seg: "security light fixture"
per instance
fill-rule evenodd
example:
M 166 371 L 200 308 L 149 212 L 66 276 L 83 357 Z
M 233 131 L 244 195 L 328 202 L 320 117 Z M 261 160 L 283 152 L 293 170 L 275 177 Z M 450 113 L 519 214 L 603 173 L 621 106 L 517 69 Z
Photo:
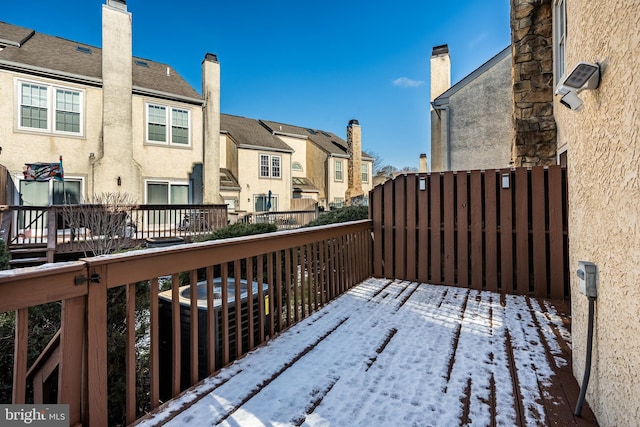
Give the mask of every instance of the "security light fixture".
M 584 90 L 592 90 L 598 88 L 600 81 L 600 66 L 596 63 L 579 62 L 568 75 L 565 75 L 561 80 L 556 89 L 556 94 L 565 95 L 571 91 L 578 93 Z
M 578 111 L 582 109 L 583 104 L 582 100 L 577 95 L 584 90 L 593 90 L 598 88 L 600 81 L 600 66 L 596 63 L 579 62 L 571 71 L 568 75 L 563 76 L 556 88 L 555 94 L 562 95 L 560 103 L 565 106 L 573 110 Z
M 564 94 L 560 100 L 561 104 L 573 110 L 578 111 L 582 110 L 583 104 L 582 100 L 578 96 L 576 91 L 570 91 Z

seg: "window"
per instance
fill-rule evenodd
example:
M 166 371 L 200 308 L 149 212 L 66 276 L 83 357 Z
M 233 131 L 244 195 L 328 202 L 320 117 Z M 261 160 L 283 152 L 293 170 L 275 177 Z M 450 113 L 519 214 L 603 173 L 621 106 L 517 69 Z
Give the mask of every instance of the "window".
M 335 163 L 335 181 L 343 181 L 343 164 L 342 160 L 336 160 Z
M 35 181 L 19 180 L 19 204 L 25 206 L 47 206 L 53 204 L 78 204 L 82 202 L 83 192 L 83 180 L 80 178 L 73 178 L 65 177 L 64 183 L 59 181 L 52 180 L 48 181 Z
M 190 115 L 188 110 L 176 108 L 170 108 L 163 106 L 147 104 L 147 142 L 188 146 L 190 143 Z
M 188 184 L 179 182 L 159 181 L 147 181 L 146 188 L 147 186 L 147 204 L 189 204 L 189 188 Z
M 69 90 L 56 89 L 56 130 L 65 132 L 78 133 L 80 132 L 80 93 Z
M 553 23 L 554 27 L 554 52 L 555 74 L 555 82 L 557 85 L 565 72 L 566 36 L 567 31 L 566 26 L 566 7 L 565 0 L 555 0 L 554 11 L 554 19 Z
M 84 95 L 82 91 L 28 82 L 19 82 L 19 109 L 18 128 L 23 129 L 54 133 L 77 135 L 82 135 L 83 131 L 82 127 L 83 99 Z
M 272 155 L 260 154 L 260 178 L 281 178 L 281 156 L 276 155 Z
M 368 170 L 368 166 L 367 164 L 363 164 L 361 165 L 362 177 L 362 182 L 366 183 L 370 182 L 369 181 L 368 175 L 369 176 Z
M 235 212 L 237 204 L 237 199 L 233 198 L 224 198 L 224 202 L 227 206 L 228 212 Z
M 292 162 L 292 167 L 291 165 L 292 170 L 297 171 L 298 171 L 302 172 L 303 170 L 302 164 L 299 162 Z
M 270 194 L 258 194 L 254 196 L 254 212 L 277 211 L 278 209 L 278 196 L 273 194 L 269 195 Z

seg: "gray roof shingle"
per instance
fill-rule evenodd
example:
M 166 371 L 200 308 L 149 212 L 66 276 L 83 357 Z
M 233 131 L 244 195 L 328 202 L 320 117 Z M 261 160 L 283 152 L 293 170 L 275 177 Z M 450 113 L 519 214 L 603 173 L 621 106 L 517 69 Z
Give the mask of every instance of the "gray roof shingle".
M 305 137 L 309 139 L 329 155 L 348 157 L 347 143 L 343 139 L 331 132 L 281 123 L 265 120 L 259 120 L 262 124 L 276 134 L 285 134 Z M 372 158 L 368 154 L 363 151 L 362 154 L 364 158 L 368 159 Z
M 240 147 L 245 148 L 254 148 L 285 152 L 293 152 L 292 148 L 275 136 L 257 120 L 243 117 L 224 114 L 220 114 L 220 127 L 221 131 L 228 132 Z
M 47 73 L 64 75 L 73 80 L 73 76 L 95 81 L 99 86 L 102 76 L 102 49 L 73 41 L 36 32 L 0 21 L 0 45 L 7 45 L 4 49 L 0 50 L 0 68 L 16 68 L 36 74 Z M 132 57 L 132 74 L 133 86 L 145 90 L 149 90 L 179 97 L 202 100 L 201 96 L 170 66 L 150 60 Z M 144 62 L 147 66 L 137 65 Z

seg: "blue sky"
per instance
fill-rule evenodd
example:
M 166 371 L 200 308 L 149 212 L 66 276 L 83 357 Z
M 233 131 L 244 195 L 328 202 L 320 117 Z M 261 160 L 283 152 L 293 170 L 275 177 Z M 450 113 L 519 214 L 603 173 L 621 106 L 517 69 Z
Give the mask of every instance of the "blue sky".
M 249 0 L 221 1 L 187 0 L 129 0 L 127 6 L 133 17 L 133 55 L 172 65 L 197 91 L 201 92 L 201 62 L 207 52 L 217 54 L 221 67 L 221 111 L 225 113 L 330 131 L 346 139 L 346 127 L 350 119 L 358 119 L 362 128 L 364 150 L 377 153 L 384 163 L 399 167 L 418 166 L 419 153 L 429 153 L 429 58 L 433 46 L 448 43 L 452 62 L 452 84 L 458 81 L 510 44 L 509 0 L 456 0 L 437 2 L 427 0 L 377 1 L 364 0 L 308 2 L 284 0 L 260 1 Z M 0 20 L 48 34 L 101 47 L 101 9 L 106 0 L 10 0 L 1 7 Z

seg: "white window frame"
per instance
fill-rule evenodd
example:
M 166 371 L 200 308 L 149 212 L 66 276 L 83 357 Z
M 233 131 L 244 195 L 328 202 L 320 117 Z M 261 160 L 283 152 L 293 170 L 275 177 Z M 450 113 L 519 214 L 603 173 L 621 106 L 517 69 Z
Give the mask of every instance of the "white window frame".
M 362 163 L 361 166 L 361 178 L 363 183 L 368 183 L 369 181 L 369 171 L 368 164 L 364 163 Z
M 282 156 L 278 155 L 266 154 L 259 154 L 259 178 L 263 178 L 266 179 L 270 178 L 275 179 L 282 179 Z M 277 165 L 273 163 L 275 161 Z
M 84 136 L 85 108 L 85 91 L 81 89 L 38 81 L 27 80 L 23 79 L 16 79 L 16 126 L 17 130 L 59 135 L 80 137 Z M 45 96 L 44 105 L 40 107 L 46 109 L 46 118 L 47 124 L 45 128 L 26 126 L 22 125 L 22 102 L 24 85 L 31 85 L 40 87 L 45 89 Z M 78 96 L 78 111 L 70 111 L 78 114 L 78 132 L 61 130 L 56 129 L 56 114 L 58 111 L 69 112 L 64 110 L 58 110 L 57 105 L 57 94 L 58 90 L 70 92 Z
M 558 84 L 566 71 L 566 47 L 567 25 L 566 0 L 555 0 L 554 4 L 553 23 L 553 38 L 554 60 L 554 80 L 556 85 Z
M 262 211 L 255 211 L 257 212 L 262 212 L 277 211 L 279 204 L 279 198 L 277 194 L 272 194 L 271 197 L 271 202 L 272 204 L 271 209 Z M 253 209 L 255 210 L 255 207 L 258 199 L 261 198 L 265 200 L 264 205 L 266 209 L 266 201 L 268 198 L 268 194 L 261 193 L 263 194 L 254 194 L 253 199 Z
M 148 200 L 148 184 L 156 184 L 167 185 L 167 194 L 168 204 L 171 205 L 171 186 L 178 186 L 185 187 L 189 188 L 189 182 L 187 181 L 176 180 L 156 179 L 146 179 L 144 183 L 145 203 L 149 203 Z M 187 192 L 188 199 L 187 203 L 191 203 L 191 196 L 190 191 Z
M 146 143 L 156 145 L 166 145 L 174 147 L 191 147 L 191 111 L 188 109 L 174 106 L 164 105 L 156 103 L 147 102 L 145 105 L 145 137 Z M 150 107 L 162 109 L 164 110 L 164 119 L 163 123 L 156 123 L 163 125 L 165 129 L 164 136 L 164 141 L 159 141 L 150 139 L 149 129 L 150 121 Z M 174 141 L 173 128 L 176 127 L 184 128 L 184 126 L 178 126 L 174 124 L 174 120 L 176 117 L 178 112 L 183 112 L 187 114 L 187 122 L 186 126 L 187 136 L 187 143 L 178 142 Z
M 301 163 L 297 161 L 293 161 L 291 167 L 292 171 L 301 172 L 303 172 L 303 167 Z
M 343 182 L 344 180 L 344 173 L 343 162 L 342 160 L 336 159 L 334 163 L 334 181 L 339 182 Z
M 80 182 L 79 204 L 85 203 L 85 193 L 86 182 L 85 177 L 79 176 L 74 176 L 69 175 L 65 176 L 65 182 Z M 16 184 L 14 190 L 14 197 L 18 204 L 21 204 L 21 196 L 20 191 L 22 182 L 26 181 L 22 174 L 14 176 L 14 181 Z M 58 185 L 62 185 L 62 182 L 52 179 L 48 181 L 40 181 L 45 182 L 48 186 L 48 199 L 47 206 L 52 205 L 54 200 L 54 182 L 58 182 Z

